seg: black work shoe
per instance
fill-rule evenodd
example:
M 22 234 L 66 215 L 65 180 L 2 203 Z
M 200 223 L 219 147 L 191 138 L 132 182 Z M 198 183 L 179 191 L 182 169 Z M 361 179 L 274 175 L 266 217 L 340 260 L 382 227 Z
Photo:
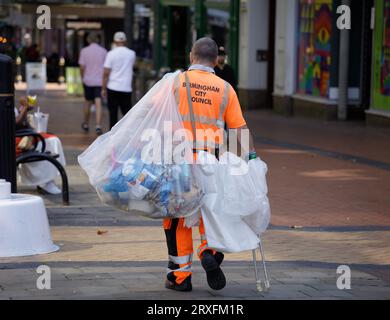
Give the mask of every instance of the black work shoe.
M 178 284 L 169 280 L 166 280 L 165 286 L 168 290 L 169 289 L 182 292 L 187 292 L 192 291 L 191 276 L 189 276 L 180 284 Z
M 221 265 L 224 259 L 224 254 L 221 252 L 216 252 L 214 256 L 219 266 Z
M 96 127 L 96 132 L 97 136 L 99 136 L 103 134 L 103 130 L 99 127 Z
M 89 128 L 88 124 L 84 122 L 83 124 L 82 122 L 81 128 L 82 126 L 82 130 L 86 133 L 89 132 Z
M 209 287 L 213 289 L 214 290 L 219 290 L 223 289 L 226 285 L 226 279 L 221 268 L 220 267 L 218 262 L 215 256 L 209 251 L 205 251 L 202 255 L 201 262 L 202 266 L 206 272 L 207 280 Z

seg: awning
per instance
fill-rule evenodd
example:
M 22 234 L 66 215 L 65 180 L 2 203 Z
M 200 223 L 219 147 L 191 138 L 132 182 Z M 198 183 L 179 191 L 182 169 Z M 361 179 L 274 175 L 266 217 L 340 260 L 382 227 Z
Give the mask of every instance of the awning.
M 70 17 L 73 19 L 82 18 L 124 18 L 124 8 L 104 5 L 87 4 L 79 5 L 55 5 L 51 4 L 50 7 L 52 16 L 61 16 L 65 18 Z M 37 5 L 29 4 L 22 4 L 22 13 L 31 14 L 36 14 Z

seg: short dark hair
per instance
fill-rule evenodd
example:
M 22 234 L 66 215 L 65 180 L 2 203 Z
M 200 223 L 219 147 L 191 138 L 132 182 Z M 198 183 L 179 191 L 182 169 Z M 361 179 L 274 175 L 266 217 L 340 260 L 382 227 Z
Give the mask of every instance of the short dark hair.
M 94 43 L 98 43 L 99 39 L 98 41 L 98 36 L 96 32 L 90 32 L 87 37 L 87 41 L 89 44 Z
M 208 62 L 212 63 L 217 59 L 218 55 L 218 47 L 216 43 L 213 39 L 205 37 L 197 40 L 194 44 L 192 48 L 192 53 L 196 59 L 204 62 Z

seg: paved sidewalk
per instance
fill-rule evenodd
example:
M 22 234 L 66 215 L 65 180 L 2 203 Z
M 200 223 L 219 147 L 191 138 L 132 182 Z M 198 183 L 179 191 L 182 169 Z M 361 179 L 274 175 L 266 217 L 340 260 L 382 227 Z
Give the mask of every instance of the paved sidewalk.
M 349 232 L 329 232 L 318 230 L 280 230 L 274 226 L 263 237 L 272 288 L 268 293 L 260 293 L 256 291 L 253 268 L 250 257 L 250 253 L 228 254 L 223 265 L 228 281 L 227 288 L 217 293 L 207 287 L 205 277 L 196 259 L 193 279 L 194 291 L 185 295 L 163 289 L 166 264 L 166 251 L 163 232 L 158 222 L 128 216 L 107 209 L 92 207 L 76 208 L 48 208 L 54 242 L 62 248 L 58 252 L 46 255 L 18 258 L 0 259 L 0 299 L 92 299 L 268 299 L 390 299 L 390 260 L 388 246 L 390 239 L 389 233 L 381 231 Z M 37 273 L 36 268 L 43 264 L 52 268 L 52 290 L 42 291 L 36 288 Z M 340 264 L 346 264 L 352 269 L 351 290 L 341 291 L 336 288 L 337 277 L 336 270 Z M 195 241 L 199 243 L 199 237 L 196 231 Z M 98 235 L 98 231 L 104 231 L 104 235 Z
M 268 178 L 272 211 L 272 225 L 263 238 L 272 286 L 268 293 L 258 293 L 256 289 L 250 253 L 228 254 L 223 265 L 229 283 L 223 291 L 216 292 L 209 289 L 198 261 L 194 262 L 193 293 L 183 294 L 167 291 L 163 286 L 166 264 L 166 250 L 161 222 L 127 215 L 101 205 L 93 189 L 77 163 L 77 157 L 94 138 L 93 133 L 86 135 L 80 131 L 82 99 L 65 97 L 59 92 L 50 92 L 48 97 L 40 99 L 43 110 L 51 113 L 49 129 L 59 134 L 65 146 L 71 189 L 71 207 L 62 207 L 60 197 L 45 196 L 54 241 L 62 248 L 54 254 L 19 258 L 0 258 L 0 299 L 89 299 L 348 299 L 390 299 L 390 169 L 390 130 L 369 128 L 357 123 L 326 122 L 308 119 L 289 119 L 264 111 L 246 113 L 248 123 L 254 133 L 259 153 L 270 167 Z M 52 268 L 52 290 L 44 291 L 36 289 L 37 267 L 43 263 Z M 347 265 L 352 269 L 351 290 L 337 290 L 337 267 L 341 265 Z M 36 193 L 34 189 L 21 186 L 20 192 Z M 196 230 L 194 238 L 200 241 Z M 99 230 L 107 233 L 98 235 Z

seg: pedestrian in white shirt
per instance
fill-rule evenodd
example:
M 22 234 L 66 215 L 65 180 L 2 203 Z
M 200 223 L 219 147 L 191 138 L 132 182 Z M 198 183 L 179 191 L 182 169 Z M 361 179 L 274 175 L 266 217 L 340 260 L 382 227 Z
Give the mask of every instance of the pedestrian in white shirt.
M 124 32 L 116 32 L 114 35 L 115 48 L 108 52 L 104 65 L 104 69 L 102 93 L 103 97 L 107 96 L 107 101 L 110 117 L 110 129 L 118 122 L 118 109 L 119 107 L 123 116 L 131 109 L 132 105 L 131 99 L 132 95 L 132 91 L 133 69 L 136 58 L 135 52 L 126 47 L 127 38 Z

